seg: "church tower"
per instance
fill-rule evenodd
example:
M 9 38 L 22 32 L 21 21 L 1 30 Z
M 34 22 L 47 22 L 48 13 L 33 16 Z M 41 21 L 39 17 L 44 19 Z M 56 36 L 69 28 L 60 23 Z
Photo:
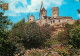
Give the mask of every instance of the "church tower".
M 57 17 L 59 16 L 59 8 L 57 7 L 53 7 L 52 10 L 52 17 L 56 18 Z
M 34 17 L 35 16 L 31 15 L 28 21 L 29 22 L 33 22 L 34 21 Z

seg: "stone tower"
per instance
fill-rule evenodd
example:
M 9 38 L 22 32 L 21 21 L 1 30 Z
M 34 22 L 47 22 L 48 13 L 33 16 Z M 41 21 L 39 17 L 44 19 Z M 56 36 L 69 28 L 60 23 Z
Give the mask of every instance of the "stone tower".
M 33 22 L 34 21 L 34 17 L 35 16 L 31 15 L 28 21 L 29 22 Z
M 56 18 L 57 17 L 59 16 L 59 8 L 57 7 L 53 7 L 52 10 L 52 17 Z
M 43 15 L 44 16 L 46 16 L 46 15 L 47 12 L 43 6 L 43 0 L 41 3 L 40 12 L 39 17 L 40 15 L 40 19 L 44 19 Z
M 44 7 L 40 10 L 40 19 L 44 19 L 44 16 L 46 16 L 47 12 Z

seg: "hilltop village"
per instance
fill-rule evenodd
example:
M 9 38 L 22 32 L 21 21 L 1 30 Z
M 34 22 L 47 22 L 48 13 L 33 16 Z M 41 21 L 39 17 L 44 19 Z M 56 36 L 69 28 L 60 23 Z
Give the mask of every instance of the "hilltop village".
M 50 26 L 55 25 L 60 25 L 66 23 L 73 24 L 75 21 L 71 18 L 73 17 L 65 17 L 59 16 L 59 7 L 52 7 L 52 17 L 47 16 L 47 12 L 45 8 L 43 7 L 43 3 L 42 1 L 41 6 L 39 15 L 39 19 L 35 21 L 34 19 L 36 18 L 32 15 L 30 16 L 28 22 L 35 22 L 39 25 L 42 26 L 46 24 L 49 24 Z

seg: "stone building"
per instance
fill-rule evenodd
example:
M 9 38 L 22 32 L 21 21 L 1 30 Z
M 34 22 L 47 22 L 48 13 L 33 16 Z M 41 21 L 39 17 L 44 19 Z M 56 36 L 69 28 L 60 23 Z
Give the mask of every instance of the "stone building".
M 63 17 L 59 16 L 61 17 L 55 17 L 57 18 L 51 17 L 45 17 L 46 21 L 47 19 L 46 23 L 50 25 L 57 25 L 61 24 L 65 23 L 63 24 L 67 23 L 72 24 L 75 22 L 72 18 L 73 17 Z
M 40 10 L 40 23 L 41 25 L 45 25 L 45 21 L 46 23 L 44 16 L 47 16 L 47 12 L 44 7 L 41 9 Z
M 44 15 L 45 17 L 47 12 L 44 7 L 41 9 L 40 10 L 40 19 L 44 19 Z
M 59 17 L 59 8 L 57 7 L 53 7 L 52 10 L 52 17 L 57 18 L 55 17 Z
M 50 26 L 55 25 L 57 25 L 65 23 L 73 24 L 75 21 L 71 18 L 73 17 L 65 17 L 59 16 L 59 8 L 57 7 L 53 7 L 52 10 L 52 17 L 47 16 L 47 12 L 45 8 L 41 5 L 40 14 L 39 15 L 39 19 L 35 21 L 34 20 L 34 16 L 32 15 L 30 16 L 29 21 L 29 22 L 33 22 L 33 21 L 37 23 L 38 25 L 42 26 L 46 24 L 49 24 Z M 43 3 L 42 2 L 42 4 L 43 4 Z

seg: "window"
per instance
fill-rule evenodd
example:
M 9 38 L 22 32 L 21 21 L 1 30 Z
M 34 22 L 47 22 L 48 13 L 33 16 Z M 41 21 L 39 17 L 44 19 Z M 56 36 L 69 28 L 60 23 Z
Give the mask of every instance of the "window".
M 59 21 L 60 23 L 60 20 Z
M 52 20 L 51 23 L 52 25 Z
M 55 22 L 54 20 L 53 23 Z

